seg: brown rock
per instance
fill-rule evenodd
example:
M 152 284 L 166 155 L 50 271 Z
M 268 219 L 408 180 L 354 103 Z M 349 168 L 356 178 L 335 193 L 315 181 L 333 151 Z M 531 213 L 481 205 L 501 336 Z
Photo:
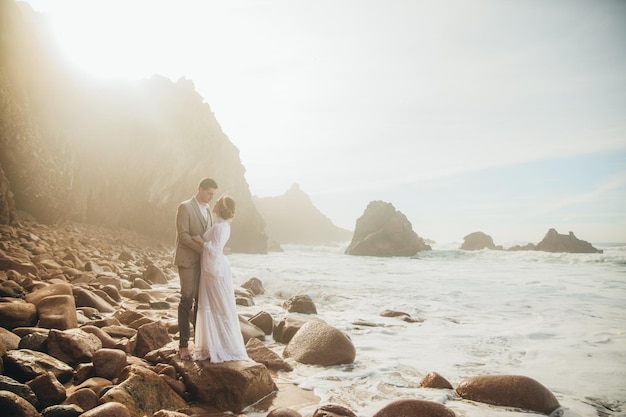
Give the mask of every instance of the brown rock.
M 8 351 L 3 359 L 5 367 L 5 374 L 21 382 L 26 382 L 48 371 L 52 372 L 60 382 L 65 383 L 72 379 L 73 369 L 65 363 L 43 352 L 38 352 L 27 349 L 16 350 Z
M 127 364 L 127 355 L 123 350 L 103 348 L 94 353 L 92 360 L 95 376 L 102 377 L 111 380 L 116 379 Z
M 257 339 L 250 339 L 246 345 L 246 350 L 250 358 L 256 362 L 261 363 L 269 369 L 277 371 L 279 370 L 286 371 L 291 371 L 294 369 L 278 355 L 264 345 L 265 344 Z
M 495 405 L 513 407 L 549 414 L 560 406 L 554 395 L 544 386 L 535 380 L 526 376 L 512 375 L 488 375 L 466 378 L 457 386 L 456 391 L 462 398 L 474 401 Z
M 153 264 L 149 264 L 144 272 L 143 277 L 144 280 L 152 284 L 167 284 L 168 282 L 166 275 L 163 271 Z
M 33 391 L 36 395 L 42 407 L 43 408 L 60 403 L 66 399 L 66 392 L 65 388 L 51 372 L 47 372 L 40 375 L 26 383 Z
M 588 241 L 580 240 L 570 231 L 568 235 L 560 234 L 553 228 L 547 232 L 542 241 L 535 246 L 535 250 L 539 251 L 554 252 L 577 253 L 601 253 L 604 251 L 594 248 Z
M 109 390 L 101 396 L 101 402 L 117 402 L 126 406 L 130 413 L 130 417 L 142 417 L 145 415 L 150 415 L 155 412 L 162 409 L 175 410 L 184 408 L 188 405 L 179 395 L 174 392 L 164 380 L 155 373 L 147 368 L 135 365 L 127 366 L 120 377 L 120 383 Z
M 266 417 L 302 417 L 302 415 L 298 412 L 294 410 L 287 408 L 276 408 L 268 413 Z
M 402 400 L 397 400 L 387 405 L 374 414 L 373 417 L 455 417 L 455 413 L 450 409 L 439 403 L 431 401 L 412 399 L 404 399 Z
M 40 415 L 36 408 L 29 402 L 13 392 L 7 391 L 0 391 L 0 410 L 2 410 L 3 415 L 14 417 L 40 417 Z
M 189 417 L 189 415 L 187 414 L 175 411 L 163 410 L 159 410 L 152 415 L 152 417 Z
M 245 344 L 251 339 L 255 339 L 264 340 L 265 336 L 265 332 L 259 328 L 243 317 L 239 316 L 240 327 L 243 338 Z
M 273 335 L 273 339 L 277 342 L 287 344 L 292 338 L 308 320 L 293 316 L 289 316 L 284 318 L 278 323 L 274 329 Z
M 114 402 L 109 402 L 100 405 L 82 414 L 81 417 L 143 417 L 143 415 L 135 414 L 131 414 L 130 410 L 124 405 L 120 403 Z
M 337 329 L 320 320 L 311 320 L 302 326 L 289 342 L 283 352 L 283 357 L 290 357 L 301 363 L 314 365 L 329 366 L 354 362 L 356 351 L 354 346 L 349 338 L 343 333 Z
M 74 368 L 73 383 L 76 384 L 80 384 L 87 380 L 87 379 L 92 378 L 95 374 L 95 369 L 93 363 L 80 363 Z
M 21 337 L 7 329 L 0 327 L 0 342 L 3 343 L 7 351 L 10 350 L 16 349 L 18 348 Z
M 255 277 L 253 277 L 240 286 L 243 286 L 241 287 L 250 291 L 255 295 L 261 295 L 265 293 L 265 290 L 262 283 L 260 279 Z
M 96 308 L 99 312 L 104 313 L 113 313 L 115 310 L 113 306 L 112 306 L 102 298 L 91 291 L 80 287 L 75 286 L 71 289 L 73 289 L 73 293 L 75 298 L 75 302 L 77 307 L 91 307 Z
M 317 314 L 317 311 L 315 305 L 312 300 L 308 295 L 297 295 L 292 297 L 288 300 L 283 303 L 283 308 L 289 312 L 295 312 L 305 314 Z
M 328 404 L 318 407 L 313 413 L 312 417 L 357 417 L 357 415 L 350 410 L 345 407 L 333 404 Z
M 147 290 L 152 288 L 150 284 L 143 279 L 141 278 L 135 278 L 133 282 L 133 288 Z
M 17 327 L 25 327 L 34 326 L 37 322 L 37 309 L 35 305 L 18 299 L 6 299 L 4 300 L 0 300 L 0 327 L 11 330 Z
M 137 331 L 135 353 L 137 357 L 142 357 L 152 350 L 158 349 L 164 346 L 172 340 L 163 323 L 159 322 L 145 324 L 140 326 Z
M 67 283 L 56 283 L 47 285 L 34 291 L 25 295 L 25 301 L 29 302 L 33 304 L 38 305 L 41 300 L 46 297 L 56 295 L 73 295 L 72 290 L 72 286 Z
M 492 237 L 482 232 L 478 231 L 469 234 L 464 237 L 464 240 L 460 248 L 462 250 L 468 250 L 470 251 L 486 249 L 497 249 L 493 241 Z
M 74 404 L 80 407 L 83 411 L 87 411 L 92 409 L 98 406 L 98 396 L 92 389 L 88 388 L 80 388 L 69 394 L 65 400 L 63 404 Z
M 84 325 L 80 327 L 82 331 L 93 334 L 100 339 L 103 348 L 114 348 L 117 343 L 110 335 L 100 328 L 92 325 Z
M 78 326 L 75 303 L 72 295 L 54 295 L 43 298 L 39 302 L 37 307 L 39 318 L 39 326 L 47 328 L 63 330 L 74 328 Z
M 48 354 L 64 362 L 74 366 L 80 363 L 91 362 L 93 356 L 96 351 L 102 348 L 102 342 L 94 335 L 77 328 L 60 331 L 61 330 L 51 329 L 48 336 L 47 344 Z
M 277 390 L 276 386 L 269 372 L 265 366 L 252 361 L 233 361 L 216 364 L 212 364 L 208 361 L 183 361 L 175 357 L 172 362 L 181 375 L 189 391 L 194 398 L 200 399 L 204 402 L 214 404 L 219 410 L 239 412 L 249 405 L 253 404 Z
M 93 377 L 88 379 L 73 388 L 76 390 L 78 390 L 86 388 L 90 389 L 96 393 L 99 397 L 104 389 L 111 386 L 112 382 L 107 379 L 99 377 Z
M 372 201 L 368 205 L 362 216 L 357 220 L 353 238 L 345 253 L 350 255 L 365 256 L 413 256 L 419 251 L 431 250 L 432 248 L 428 245 L 413 231 L 412 226 L 404 214 L 396 210 L 392 204 L 381 201 Z
M 270 335 L 273 333 L 274 325 L 274 321 L 271 315 L 268 312 L 262 311 L 247 320 L 251 323 L 262 330 L 266 335 Z
M 446 379 L 436 372 L 429 372 L 421 381 L 419 386 L 427 388 L 446 389 L 454 389 L 450 382 L 446 380 Z

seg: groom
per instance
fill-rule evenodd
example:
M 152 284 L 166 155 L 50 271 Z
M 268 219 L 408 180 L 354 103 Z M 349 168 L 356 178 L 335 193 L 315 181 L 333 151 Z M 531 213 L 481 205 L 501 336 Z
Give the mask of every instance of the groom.
M 179 354 L 182 360 L 190 360 L 191 356 L 188 347 L 188 341 L 190 337 L 190 318 L 195 324 L 195 312 L 197 308 L 197 302 L 199 279 L 201 271 L 200 261 L 203 247 L 191 238 L 195 235 L 202 235 L 213 223 L 209 203 L 213 198 L 218 187 L 216 182 L 210 178 L 205 178 L 199 184 L 197 194 L 190 199 L 181 203 L 178 207 L 176 217 L 177 241 L 174 263 L 178 268 L 181 296 L 178 308 L 178 323 L 180 335 L 179 342 Z M 194 315 L 190 316 L 193 308 Z

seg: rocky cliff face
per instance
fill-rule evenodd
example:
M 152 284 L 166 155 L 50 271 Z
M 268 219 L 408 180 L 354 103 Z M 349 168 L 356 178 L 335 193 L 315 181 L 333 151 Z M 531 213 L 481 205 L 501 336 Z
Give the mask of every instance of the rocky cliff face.
M 275 197 L 253 198 L 257 208 L 266 222 L 268 235 L 279 243 L 318 244 L 349 241 L 352 235 L 351 231 L 336 226 L 314 206 L 308 195 L 302 191 L 298 185 L 294 184 L 285 194 Z
M 13 193 L 15 209 L 29 213 L 42 223 L 73 221 L 122 227 L 141 232 L 167 243 L 175 243 L 174 217 L 178 203 L 194 195 L 199 181 L 205 177 L 213 177 L 219 185 L 218 195 L 225 192 L 237 200 L 238 208 L 229 245 L 233 251 L 263 253 L 268 249 L 264 222 L 254 205 L 238 150 L 224 133 L 211 110 L 189 80 L 181 79 L 176 82 L 157 76 L 137 82 L 105 82 L 92 80 L 71 71 L 59 58 L 41 16 L 24 4 L 18 5 L 10 0 L 0 0 L 0 151 L 0 166 L 6 177 L 2 182 L 3 196 Z M 3 222 L 15 217 L 15 213 L 1 216 Z

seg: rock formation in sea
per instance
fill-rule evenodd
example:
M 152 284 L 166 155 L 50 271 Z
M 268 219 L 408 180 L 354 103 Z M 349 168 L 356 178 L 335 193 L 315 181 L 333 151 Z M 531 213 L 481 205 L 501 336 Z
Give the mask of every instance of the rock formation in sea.
M 466 250 L 475 250 L 490 249 L 494 250 L 503 248 L 500 246 L 496 246 L 493 241 L 492 237 L 482 232 L 478 231 L 469 234 L 464 237 L 464 241 L 459 249 Z
M 352 241 L 344 253 L 351 255 L 364 256 L 412 256 L 421 251 L 433 249 L 428 245 L 414 232 L 411 224 L 403 213 L 397 211 L 392 204 L 378 200 L 369 203 L 361 217 L 357 219 Z
M 0 4 L 0 95 L 2 102 L 0 113 L 0 169 L 5 173 L 0 178 L 0 209 L 4 223 L 20 214 L 46 224 L 72 221 L 132 229 L 168 243 L 175 240 L 174 218 L 178 203 L 194 195 L 201 178 L 213 177 L 219 185 L 218 194 L 227 193 L 237 200 L 237 216 L 233 222 L 229 247 L 236 252 L 264 253 L 268 250 L 264 221 L 254 205 L 238 150 L 223 131 L 210 107 L 196 91 L 192 81 L 182 78 L 175 82 L 157 75 L 140 81 L 96 80 L 76 72 L 61 57 L 43 15 L 33 11 L 28 4 L 2 0 Z M 14 211 L 7 197 L 13 193 Z
M 322 214 L 313 204 L 310 198 L 297 184 L 293 184 L 283 195 L 274 197 L 253 197 L 253 201 L 266 223 L 267 235 L 281 244 L 289 243 L 304 244 L 321 244 L 337 242 L 346 242 L 350 240 L 352 232 L 334 225 L 329 218 Z
M 567 235 L 558 233 L 553 227 L 546 234 L 541 242 L 540 242 L 535 246 L 535 250 L 539 251 L 552 252 L 583 253 L 602 253 L 602 251 L 592 246 L 589 242 L 578 239 L 571 230 Z

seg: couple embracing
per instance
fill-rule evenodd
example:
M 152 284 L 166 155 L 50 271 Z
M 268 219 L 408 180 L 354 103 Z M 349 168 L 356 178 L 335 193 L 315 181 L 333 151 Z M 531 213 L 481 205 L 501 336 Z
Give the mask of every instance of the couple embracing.
M 178 308 L 179 342 L 179 354 L 182 360 L 201 360 L 210 359 L 211 364 L 235 360 L 249 360 L 245 347 L 237 313 L 230 267 L 224 252 L 224 248 L 230 236 L 230 222 L 235 213 L 235 201 L 229 197 L 219 197 L 212 210 L 209 205 L 217 191 L 217 184 L 212 178 L 205 178 L 199 183 L 197 195 L 179 205 L 176 216 L 177 242 L 174 262 L 179 271 L 181 297 Z M 190 328 L 190 321 L 194 323 L 194 349 L 192 353 L 189 348 Z

